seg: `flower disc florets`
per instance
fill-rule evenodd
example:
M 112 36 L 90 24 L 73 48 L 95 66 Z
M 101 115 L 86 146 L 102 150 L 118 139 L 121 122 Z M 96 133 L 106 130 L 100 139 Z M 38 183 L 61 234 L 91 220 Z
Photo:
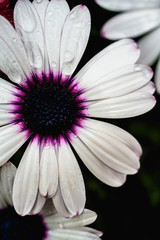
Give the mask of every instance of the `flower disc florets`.
M 43 73 L 39 76 L 35 74 L 22 85 L 17 87 L 16 96 L 16 101 L 14 101 L 15 108 L 13 112 L 15 113 L 16 117 L 16 122 L 23 122 L 23 128 L 27 129 L 35 135 L 40 134 L 41 138 L 46 137 L 50 137 L 57 140 L 61 136 L 65 136 L 69 137 L 68 132 L 74 131 L 75 126 L 80 126 L 80 120 L 85 118 L 84 111 L 86 107 L 84 103 L 84 99 L 81 97 L 83 90 L 78 88 L 77 84 L 74 84 L 74 79 L 68 81 L 59 78 L 59 79 L 55 81 L 52 74 L 47 75 Z

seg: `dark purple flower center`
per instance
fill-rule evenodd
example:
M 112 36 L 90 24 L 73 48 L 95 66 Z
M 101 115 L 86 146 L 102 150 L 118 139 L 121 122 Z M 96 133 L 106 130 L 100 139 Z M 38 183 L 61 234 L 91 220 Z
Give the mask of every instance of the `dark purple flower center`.
M 37 75 L 32 76 L 32 78 L 27 80 L 24 84 L 17 88 L 16 98 L 18 99 L 14 103 L 15 107 L 14 112 L 18 114 L 15 119 L 16 122 L 23 122 L 25 129 L 29 129 L 34 135 L 39 135 L 43 138 L 46 137 L 50 137 L 53 139 L 57 139 L 61 137 L 69 137 L 68 132 L 75 131 L 75 127 L 81 125 L 81 120 L 85 118 L 85 111 L 86 107 L 85 102 L 82 96 L 83 90 L 78 88 L 77 84 L 78 83 L 74 84 L 74 79 L 70 80 L 65 80 L 59 79 L 55 81 L 52 74 L 48 76 L 43 73 L 40 77 Z
M 3 240 L 43 240 L 47 238 L 47 228 L 44 223 L 43 220 L 42 216 L 38 215 L 26 216 L 23 217 L 18 215 L 15 211 L 13 207 L 7 207 L 7 208 L 0 210 L 0 239 Z

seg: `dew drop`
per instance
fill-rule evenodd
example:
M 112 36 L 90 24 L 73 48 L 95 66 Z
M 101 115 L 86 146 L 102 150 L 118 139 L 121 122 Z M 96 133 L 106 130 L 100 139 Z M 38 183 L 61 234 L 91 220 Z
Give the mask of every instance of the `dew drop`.
M 36 69 L 40 69 L 42 66 L 42 55 L 40 49 L 38 45 L 32 42 L 33 43 L 29 42 L 28 43 L 26 46 L 29 59 L 29 61 L 32 67 Z
M 70 17 L 71 20 L 76 18 L 76 13 L 74 12 L 72 13 L 71 13 L 69 17 Z
M 16 43 L 17 41 L 16 37 L 15 39 L 14 37 L 12 40 L 13 43 Z
M 35 29 L 36 25 L 36 23 L 34 15 L 31 8 L 26 5 L 23 5 L 23 15 L 21 9 L 22 5 L 21 7 L 21 1 L 18 6 L 19 6 L 19 11 L 17 11 L 17 16 L 16 16 L 18 20 L 19 25 L 23 30 L 27 32 L 31 32 Z
M 54 69 L 55 68 L 57 67 L 57 63 L 53 61 L 52 60 L 51 65 Z
M 134 70 L 137 71 L 141 71 L 142 70 L 141 66 L 137 65 L 138 66 L 135 66 Z
M 73 60 L 74 56 L 72 52 L 68 51 L 66 51 L 64 56 L 65 60 L 65 62 L 69 62 Z
M 41 3 L 43 0 L 36 0 L 37 3 Z
M 48 15 L 50 16 L 54 14 L 53 13 L 52 11 L 48 11 Z

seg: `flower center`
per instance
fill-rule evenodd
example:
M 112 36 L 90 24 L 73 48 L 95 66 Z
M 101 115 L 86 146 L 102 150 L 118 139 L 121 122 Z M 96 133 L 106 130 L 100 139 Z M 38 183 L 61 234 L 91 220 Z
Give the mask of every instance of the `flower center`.
M 34 135 L 38 134 L 42 137 L 52 137 L 54 140 L 62 136 L 68 137 L 68 132 L 74 131 L 75 126 L 80 126 L 81 120 L 85 118 L 84 110 L 87 109 L 81 96 L 82 94 L 82 90 L 78 89 L 77 84 L 74 84 L 74 80 L 66 81 L 56 81 L 55 83 L 51 74 L 48 80 L 47 77 L 44 73 L 42 78 L 34 75 L 31 79 L 27 79 L 27 81 L 25 84 L 18 88 L 18 94 L 15 95 L 18 96 L 18 100 L 14 104 L 20 107 L 16 108 L 16 114 L 18 111 L 18 117 L 15 121 L 20 121 L 24 123 L 25 128 L 30 130 Z
M 47 228 L 43 222 L 42 216 L 38 215 L 26 216 L 22 217 L 18 215 L 15 211 L 13 207 L 7 207 L 7 208 L 0 210 L 0 239 L 3 240 L 41 240 L 46 239 Z

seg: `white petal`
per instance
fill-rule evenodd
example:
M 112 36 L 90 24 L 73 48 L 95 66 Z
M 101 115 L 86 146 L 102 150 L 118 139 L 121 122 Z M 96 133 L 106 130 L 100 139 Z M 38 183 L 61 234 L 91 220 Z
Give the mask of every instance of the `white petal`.
M 52 199 L 55 207 L 58 213 L 62 215 L 64 217 L 69 218 L 73 216 L 73 215 L 68 209 L 64 202 L 64 201 L 61 191 L 59 184 L 58 183 L 57 191 L 55 195 Z
M 10 109 L 11 105 L 5 105 L 1 104 L 3 105 L 0 104 L 0 126 L 2 126 L 6 124 L 12 123 L 14 118 L 13 119 L 14 115 L 8 111 L 10 111 Z
M 70 9 L 66 1 L 64 0 L 58 1 L 60 0 L 51 0 L 48 5 L 45 16 L 45 35 L 47 51 L 48 54 L 50 67 L 54 74 L 57 75 L 59 71 L 60 51 L 60 45 L 62 30 L 66 17 L 68 14 Z
M 21 129 L 19 125 L 18 124 L 16 125 L 9 125 L 2 127 L 0 127 L 0 166 L 2 165 L 10 159 L 18 149 L 22 146 L 29 136 L 26 131 L 21 131 Z
M 104 118 L 126 118 L 140 115 L 145 113 L 151 110 L 155 105 L 156 101 L 154 97 L 150 94 L 147 93 L 142 90 L 141 92 L 140 90 L 125 95 L 123 96 L 107 99 L 103 100 L 95 101 L 92 103 L 90 103 L 88 111 L 89 116 L 93 117 Z
M 155 84 L 157 92 L 160 94 L 160 57 L 156 66 L 155 75 Z
M 139 91 L 147 93 L 152 95 L 155 91 L 155 84 L 151 81 L 148 82 L 148 83 L 138 90 Z
M 65 239 L 74 240 L 100 240 L 100 238 L 94 234 L 93 234 L 89 232 L 83 231 L 83 227 L 82 230 L 70 229 L 54 229 L 53 231 L 49 231 L 48 233 L 50 237 L 54 237 L 55 240 L 67 240 Z
M 9 82 L 1 78 L 0 79 L 0 94 L 1 92 L 0 97 L 0 104 L 3 103 L 8 103 L 12 101 L 10 100 L 14 100 L 13 99 L 14 85 L 13 85 Z
M 1 190 L 0 190 L 2 195 L 4 199 L 8 205 L 12 205 L 13 204 L 12 201 L 12 195 L 13 183 L 16 172 L 16 167 L 10 162 L 9 162 L 5 164 L 1 167 L 0 172 L 0 176 Z
M 33 0 L 33 2 L 32 2 L 35 8 L 35 9 L 39 16 L 39 19 L 41 22 L 41 24 L 44 31 L 45 26 L 44 26 L 46 14 L 47 8 L 49 4 L 49 1 L 47 0 L 44 1 L 44 0 L 41 1 Z
M 56 192 L 58 184 L 58 172 L 57 157 L 56 155 L 54 145 L 53 147 L 52 143 L 44 143 L 41 148 L 40 163 L 40 177 L 39 188 L 41 195 L 45 197 L 50 198 L 54 196 Z
M 33 207 L 29 213 L 30 215 L 34 215 L 39 213 L 42 209 L 46 201 L 46 199 L 42 197 L 40 193 L 39 192 L 38 190 L 37 195 L 34 205 L 33 206 Z
M 90 86 L 96 82 L 105 75 L 114 71 L 119 68 L 135 63 L 139 57 L 140 53 L 139 49 L 138 49 L 136 44 L 133 40 L 129 39 L 125 39 L 118 41 L 110 45 L 100 52 L 89 61 L 79 72 L 75 77 L 75 79 L 81 86 L 86 88 L 86 87 Z
M 98 236 L 99 237 L 101 237 L 103 234 L 103 232 L 97 230 L 89 227 L 83 227 L 83 231 L 86 231 L 94 234 Z M 78 230 L 80 230 L 80 228 L 75 228 Z
M 72 9 L 72 10 L 66 19 L 62 33 L 61 45 L 60 56 L 60 70 L 62 73 L 62 75 L 69 76 L 73 73 L 82 56 L 87 44 L 89 36 L 91 23 L 89 11 L 87 7 L 83 5 L 79 5 Z
M 41 22 L 40 17 L 37 12 L 34 5 L 28 0 L 24 0 L 26 1 L 17 1 L 14 11 L 14 18 L 15 26 L 17 31 L 22 37 L 26 51 L 28 56 L 29 62 L 34 72 L 35 71 L 40 72 L 45 69 L 44 68 L 44 35 Z
M 122 0 L 124 1 L 118 0 L 95 0 L 96 3 L 102 7 L 109 10 L 116 11 L 124 11 L 134 9 L 144 8 L 148 8 L 159 7 L 159 0 L 149 0 L 151 1 L 145 0 L 140 0 L 142 1 L 136 0 Z
M 85 127 L 85 129 L 81 128 L 78 133 L 79 137 L 96 156 L 105 164 L 111 168 L 119 172 L 126 174 L 135 174 L 139 168 L 139 155 L 125 144 L 117 138 L 113 136 L 106 133 L 106 131 L 102 132 L 101 131 L 97 131 L 97 129 L 93 129 Z
M 76 159 L 68 143 L 63 142 L 59 148 L 58 156 L 59 170 L 59 175 L 61 192 L 64 200 L 64 202 L 68 210 L 74 215 L 78 215 L 83 211 L 86 199 L 85 194 L 85 188 L 83 179 L 82 174 Z
M 1 51 L 0 58 L 0 69 L 14 82 L 19 83 L 23 81 L 25 76 L 29 76 L 30 72 L 30 68 L 25 50 L 22 42 L 19 36 L 16 32 L 15 30 L 12 26 L 6 19 L 1 16 L 0 17 L 0 53 Z
M 122 38 L 131 37 L 137 37 L 153 29 L 159 25 L 160 24 L 160 20 L 159 16 L 160 14 L 160 10 L 159 8 L 157 9 L 149 9 L 137 10 L 120 14 L 112 18 L 103 25 L 101 32 L 102 36 L 107 38 L 110 39 L 114 40 Z
M 106 184 L 112 186 L 112 187 L 116 187 L 120 186 L 124 183 L 126 179 L 126 175 L 114 170 L 114 169 L 111 168 L 98 158 L 92 151 L 92 149 L 91 149 L 78 138 L 74 138 L 72 142 L 73 145 L 76 151 L 81 159 L 89 170 L 100 180 Z
M 159 45 L 160 39 L 160 27 L 158 28 L 139 40 L 138 45 L 140 47 L 141 53 L 140 57 L 138 61 L 139 63 L 143 63 L 148 65 L 152 65 L 157 59 L 160 53 L 160 43 Z
M 38 188 L 39 180 L 39 143 L 38 143 L 35 138 L 28 146 L 21 160 L 17 170 L 13 187 L 13 202 L 16 212 L 22 216 L 26 215 L 30 212 L 33 207 L 36 200 Z
M 89 120 L 85 122 L 85 126 L 90 129 L 98 131 L 98 132 L 106 135 L 106 136 L 108 135 L 116 139 L 129 148 L 138 156 L 141 156 L 142 154 L 142 149 L 138 141 L 130 134 L 126 131 L 121 128 L 106 122 L 99 121 L 91 119 L 89 119 Z
M 46 221 L 47 225 L 52 226 L 51 229 L 56 228 L 60 228 L 58 227 L 65 228 L 75 228 L 80 227 L 91 224 L 92 223 L 96 220 L 97 216 L 98 215 L 94 212 L 90 210 L 86 209 L 84 209 L 84 210 L 80 215 L 73 217 L 69 219 L 65 218 L 58 214 L 59 213 L 50 216 L 45 219 L 45 223 Z
M 87 100 L 92 100 L 108 98 L 120 96 L 136 90 L 146 84 L 152 78 L 153 74 L 152 70 L 148 67 L 143 65 L 129 65 L 118 69 L 111 73 L 104 76 L 101 79 L 97 79 L 97 82 L 93 85 L 88 88 L 84 95 L 85 95 Z

